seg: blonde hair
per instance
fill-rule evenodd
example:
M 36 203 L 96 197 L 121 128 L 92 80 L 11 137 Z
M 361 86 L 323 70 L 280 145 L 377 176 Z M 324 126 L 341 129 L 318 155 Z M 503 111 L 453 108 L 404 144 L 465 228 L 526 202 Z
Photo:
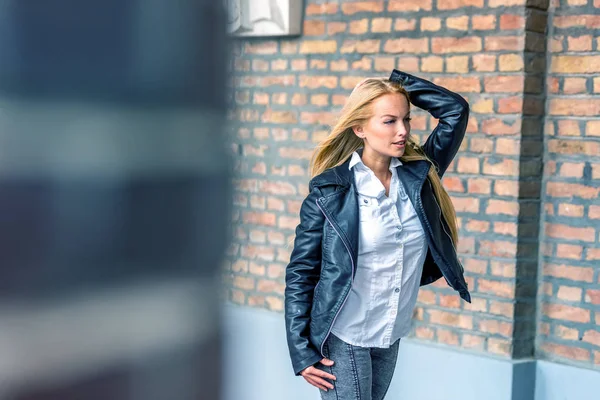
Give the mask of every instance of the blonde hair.
M 372 106 L 373 102 L 380 97 L 387 94 L 400 94 L 405 96 L 410 108 L 410 100 L 409 93 L 398 83 L 382 78 L 368 78 L 358 84 L 349 97 L 336 123 L 327 138 L 317 146 L 310 162 L 311 177 L 318 175 L 328 169 L 341 165 L 358 149 L 364 145 L 362 140 L 354 134 L 352 127 L 364 126 L 373 115 Z M 450 229 L 450 234 L 454 244 L 458 243 L 458 229 L 455 210 L 450 198 L 443 186 L 434 164 L 426 155 L 420 146 L 416 144 L 409 134 L 404 154 L 400 159 L 403 163 L 407 163 L 418 160 L 426 160 L 431 164 L 428 174 L 435 195 L 447 225 Z

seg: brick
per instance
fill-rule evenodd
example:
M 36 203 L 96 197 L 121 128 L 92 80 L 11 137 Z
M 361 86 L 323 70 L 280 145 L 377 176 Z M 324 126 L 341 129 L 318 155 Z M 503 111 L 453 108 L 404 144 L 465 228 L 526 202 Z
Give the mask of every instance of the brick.
M 524 63 L 523 59 L 521 55 L 513 54 L 504 54 L 499 56 L 498 60 L 499 64 L 499 71 L 509 71 L 511 72 L 516 71 L 523 71 L 524 67 Z
M 334 76 L 315 76 L 303 75 L 299 77 L 299 87 L 306 87 L 311 89 L 320 88 L 326 88 L 333 89 L 338 86 L 338 78 Z
M 395 39 L 387 40 L 384 45 L 384 52 L 391 53 L 429 53 L 429 44 L 427 38 L 419 38 L 417 39 L 403 38 L 401 39 Z
M 600 290 L 587 289 L 585 295 L 585 301 L 589 303 L 591 303 L 595 305 L 600 305 Z M 596 323 L 600 322 L 599 321 L 597 317 L 596 319 Z
M 551 153 L 565 154 L 582 155 L 594 156 L 599 154 L 600 149 L 600 145 L 597 141 L 569 140 L 565 140 L 553 139 L 548 141 L 548 151 Z
M 524 85 L 524 76 L 490 76 L 488 77 L 484 77 L 484 87 L 486 92 L 497 93 L 519 93 L 523 91 Z
M 280 147 L 278 151 L 279 156 L 283 158 L 296 159 L 296 160 L 301 159 L 309 160 L 312 155 L 312 150 L 308 149 L 289 148 L 285 147 Z
M 365 57 L 364 57 L 359 60 L 352 63 L 352 69 L 370 71 L 372 68 L 372 59 Z
M 586 124 L 585 132 L 586 136 L 600 136 L 600 121 L 588 121 Z
M 490 314 L 496 315 L 500 315 L 509 318 L 513 318 L 514 314 L 514 307 L 513 303 L 507 303 L 498 301 L 490 300 Z
M 584 170 L 585 164 L 583 163 L 573 163 L 563 162 L 563 163 L 560 169 L 560 176 L 569 177 L 582 178 Z
M 332 14 L 336 14 L 338 11 L 338 4 L 332 1 L 332 2 L 320 4 L 308 4 L 305 10 L 307 16 L 315 15 Z
M 419 339 L 430 340 L 434 340 L 435 330 L 431 329 L 432 328 L 422 326 L 418 326 L 415 330 L 415 336 Z
M 600 206 L 590 205 L 588 212 L 588 217 L 591 219 L 600 219 Z
M 485 51 L 501 51 L 505 50 L 510 51 L 522 51 L 524 48 L 524 36 L 489 36 L 485 38 Z
M 567 4 L 570 6 L 582 6 L 587 5 L 588 1 L 589 0 L 567 0 Z
M 384 72 L 388 72 L 395 68 L 396 64 L 396 61 L 394 57 L 375 57 L 374 62 L 374 67 L 375 71 Z
M 367 32 L 369 27 L 369 19 L 362 19 L 360 20 L 350 21 L 349 32 L 352 34 L 363 34 Z
M 587 51 L 592 51 L 592 35 L 583 35 L 585 36 L 571 37 L 567 37 L 568 51 L 580 51 L 582 52 Z
M 493 334 L 498 334 L 507 337 L 511 337 L 513 331 L 513 327 L 512 323 L 497 321 L 499 320 L 489 320 L 483 319 L 479 321 L 479 331 L 488 333 Z
M 600 260 L 600 248 L 595 248 L 597 249 L 591 248 L 590 247 L 587 251 L 587 253 L 586 260 L 591 261 L 596 260 Z
M 466 173 L 479 174 L 480 168 L 479 169 L 480 161 L 478 158 L 460 157 L 458 161 L 457 171 L 461 173 Z
M 480 204 L 479 199 L 470 197 L 455 197 L 451 196 L 452 201 L 454 205 L 456 212 L 463 212 L 478 213 Z
M 433 82 L 452 91 L 464 93 L 469 92 L 479 93 L 481 90 L 480 82 L 478 77 L 441 77 L 433 79 Z
M 267 109 L 261 116 L 261 121 L 265 123 L 284 124 L 292 124 L 297 123 L 298 119 L 296 113 L 291 111 L 276 111 L 271 109 Z
M 462 237 L 459 242 L 457 249 L 459 254 L 474 254 L 474 251 L 475 241 L 473 237 Z
M 332 125 L 336 118 L 336 114 L 329 112 L 301 112 L 300 119 L 303 124 Z M 310 149 L 308 152 L 310 153 Z
M 507 123 L 511 120 L 504 120 L 496 118 L 491 118 L 483 121 L 481 127 L 481 131 L 484 133 L 494 135 L 514 135 L 520 133 L 521 127 L 521 121 L 517 119 L 510 125 Z
M 347 28 L 347 23 L 343 22 L 328 22 L 327 25 L 327 35 L 332 36 L 337 34 L 346 32 Z
M 482 274 L 486 274 L 487 270 L 487 262 L 486 260 L 482 260 L 470 258 L 467 258 L 463 264 L 465 270 L 471 273 Z
M 448 29 L 453 29 L 457 30 L 466 31 L 468 30 L 469 22 L 469 17 L 467 16 L 462 16 L 458 17 L 448 17 L 446 20 L 446 25 Z
M 470 141 L 469 151 L 477 153 L 489 153 L 493 152 L 494 144 L 493 140 L 485 138 L 471 138 Z
M 489 179 L 481 178 L 471 178 L 467 180 L 468 184 L 468 192 L 472 194 L 489 194 L 491 190 L 491 182 Z
M 425 32 L 426 31 L 439 31 L 441 28 L 441 20 L 440 18 L 430 17 L 423 17 L 420 23 L 420 27 L 421 31 Z
M 564 51 L 563 40 L 564 40 L 564 36 L 560 35 L 553 35 L 555 36 L 549 38 L 549 48 L 551 53 L 559 53 L 563 51 Z
M 416 28 L 416 23 L 417 23 L 416 19 L 409 19 L 399 18 L 395 20 L 394 26 L 394 30 L 399 31 L 406 31 L 415 30 Z
M 563 85 L 563 94 L 570 94 L 587 93 L 587 78 L 565 78 Z
M 271 63 L 271 69 L 274 71 L 286 71 L 288 68 L 288 60 L 280 59 L 282 60 L 273 60 Z
M 591 29 L 597 29 L 600 25 L 600 17 L 596 15 L 577 14 L 575 15 L 570 15 L 556 16 L 553 22 L 554 26 L 558 28 L 585 27 Z
M 544 263 L 543 267 L 543 271 L 544 275 L 553 276 L 551 277 L 566 279 L 575 281 L 586 282 L 593 282 L 594 272 L 592 268 L 584 267 L 580 267 L 565 265 L 560 265 L 548 263 Z
M 250 277 L 239 276 L 235 276 L 233 279 L 233 286 L 240 289 L 247 290 L 253 290 L 255 286 L 255 282 L 254 278 Z
M 478 284 L 478 293 L 484 293 L 491 294 L 499 297 L 510 298 L 514 297 L 514 284 L 507 282 L 485 279 L 480 278 L 477 280 Z
M 472 60 L 473 62 L 473 68 L 478 72 L 491 72 L 496 70 L 496 56 L 487 54 L 478 54 L 473 56 Z
M 319 36 L 325 34 L 325 22 L 317 20 L 305 20 L 303 26 L 303 36 Z
M 596 73 L 600 72 L 600 55 L 590 55 L 586 56 L 572 55 L 558 55 L 552 57 L 551 64 L 551 72 L 558 73 L 565 73 L 569 74 L 578 73 Z
M 581 134 L 579 125 L 579 121 L 573 120 L 559 120 L 558 123 L 558 135 L 563 136 L 580 136 Z
M 301 105 L 305 105 L 307 102 L 307 96 L 304 94 L 299 94 L 297 93 L 292 96 L 291 104 L 294 105 L 298 106 Z
M 554 331 L 555 335 L 564 340 L 579 340 L 579 334 L 577 330 L 576 329 L 572 329 L 561 325 L 556 325 Z
M 465 188 L 461 179 L 457 177 L 445 176 L 443 179 L 443 185 L 446 189 L 447 190 L 453 192 L 461 192 L 461 193 L 465 191 Z
M 437 338 L 438 342 L 449 345 L 454 346 L 458 346 L 459 342 L 459 338 L 457 334 L 455 332 L 443 329 L 438 329 L 437 332 Z
M 507 138 L 498 138 L 496 142 L 496 153 L 506 155 L 520 155 L 520 140 L 513 139 Z
M 421 58 L 421 71 L 426 72 L 442 72 L 444 64 L 444 58 L 437 56 L 429 56 Z
M 455 294 L 448 295 L 444 295 L 440 294 L 439 297 L 439 305 L 445 308 L 452 308 L 456 309 L 460 308 L 461 300 L 459 296 Z
M 479 250 L 478 254 L 482 256 L 505 257 L 512 257 L 516 256 L 517 246 L 515 242 L 498 240 L 492 241 L 486 241 L 482 240 L 480 243 Z
M 307 69 L 307 60 L 305 59 L 294 59 L 296 60 L 292 60 L 291 65 L 293 71 L 303 71 Z
M 362 41 L 352 40 L 345 40 L 340 49 L 341 54 L 350 53 L 378 53 L 380 46 L 380 40 L 371 39 Z
M 366 12 L 371 13 L 379 13 L 383 12 L 384 8 L 384 1 L 360 1 L 358 2 L 342 3 L 342 12 L 347 15 L 353 15 L 357 13 L 362 13 Z
M 590 319 L 590 311 L 580 308 L 566 305 L 558 304 L 549 304 L 547 303 L 543 305 L 543 314 L 549 318 L 554 319 L 561 320 L 565 320 L 574 322 L 585 323 L 589 323 Z
M 275 54 L 278 52 L 278 42 L 274 41 L 264 41 L 260 42 L 246 42 L 244 46 L 244 54 L 264 55 Z
M 448 57 L 446 60 L 446 72 L 465 73 L 469 72 L 469 60 L 468 56 L 456 56 L 452 57 Z
M 237 290 L 230 289 L 230 299 L 233 303 L 243 305 L 245 302 L 245 296 L 244 292 Z
M 516 237 L 517 237 L 518 227 L 516 223 L 508 222 L 494 222 L 494 226 L 493 229 L 494 233 Z
M 556 247 L 557 257 L 560 258 L 574 259 L 577 260 L 581 259 L 583 251 L 583 247 L 581 246 L 562 243 L 558 243 Z
M 574 197 L 578 197 L 586 199 L 590 199 L 597 198 L 599 193 L 600 189 L 579 184 L 574 184 L 563 182 L 548 182 L 546 188 L 546 192 L 549 196 L 556 197 L 566 197 L 570 198 Z
M 348 61 L 344 59 L 340 59 L 342 60 L 332 60 L 330 66 L 331 71 L 347 71 L 348 69 Z
M 473 7 L 482 8 L 484 4 L 484 0 L 437 0 L 437 6 L 438 10 L 451 10 L 460 9 L 468 7 Z
M 488 201 L 488 205 L 485 212 L 492 215 L 496 214 L 500 214 L 513 216 L 517 216 L 519 212 L 519 203 L 516 201 L 507 201 L 503 200 L 489 199 Z
M 598 330 L 592 329 L 586 331 L 583 336 L 583 341 L 591 344 L 600 347 L 600 333 Z
M 500 30 L 520 30 L 525 28 L 525 17 L 521 15 L 509 14 L 504 14 L 500 16 Z
M 388 11 L 393 12 L 405 11 L 409 11 L 432 10 L 432 0 L 389 0 Z
M 389 33 L 391 30 L 392 23 L 392 19 L 390 18 L 374 18 L 371 22 L 371 32 L 378 33 Z
M 514 278 L 516 274 L 516 262 L 509 262 L 491 261 L 491 265 L 492 275 L 499 276 L 507 278 Z
M 596 116 L 600 111 L 600 100 L 592 99 L 555 98 L 550 100 L 549 114 L 553 115 Z
M 488 338 L 488 351 L 495 354 L 503 356 L 510 356 L 512 346 L 510 341 L 505 339 L 495 338 Z
M 556 344 L 554 343 L 543 343 L 540 349 L 548 353 L 551 353 L 558 357 L 581 361 L 589 361 L 590 357 L 590 351 L 588 350 L 570 346 Z
M 334 53 L 337 49 L 337 43 L 335 40 L 331 40 L 311 41 L 307 40 L 302 42 L 300 48 L 300 54 L 317 54 Z
M 430 323 L 435 324 L 455 327 L 459 327 L 465 329 L 473 329 L 473 320 L 472 316 L 467 315 L 459 313 L 455 313 L 444 311 L 430 309 L 425 312 L 428 314 Z
M 472 19 L 472 26 L 474 30 L 493 30 L 496 26 L 497 20 L 495 15 L 476 15 L 471 17 Z
M 487 221 L 473 220 L 469 220 L 466 226 L 466 230 L 473 232 L 482 232 L 480 233 L 488 232 L 489 230 L 490 223 Z
M 294 54 L 298 52 L 298 43 L 293 41 L 281 41 L 280 44 L 281 48 L 280 52 L 287 55 L 290 54 Z
M 311 98 L 311 104 L 319 106 L 325 106 L 329 104 L 329 95 L 325 94 L 318 94 L 316 95 L 312 95 Z
M 327 68 L 328 61 L 321 59 L 311 59 L 310 62 L 310 69 L 313 70 L 323 70 Z
M 436 304 L 436 297 L 435 293 L 429 290 L 421 290 L 418 292 L 418 296 L 417 300 L 419 303 L 428 304 Z
M 449 38 L 450 37 L 442 38 L 437 37 L 432 39 L 432 53 L 441 53 L 445 54 L 452 53 L 467 53 L 478 52 L 482 50 L 482 45 L 481 38 L 477 37 Z
M 483 173 L 487 175 L 508 176 L 519 176 L 519 162 L 516 160 L 508 159 L 504 158 L 499 161 L 493 160 L 486 158 L 483 164 Z
M 526 4 L 527 0 L 489 0 L 488 2 L 488 6 L 492 8 L 502 7 L 519 6 L 523 6 Z
M 264 296 L 254 295 L 250 295 L 248 298 L 248 305 L 254 307 L 263 307 L 265 303 L 265 299 Z
M 483 350 L 485 345 L 485 341 L 483 337 L 469 334 L 463 334 L 462 337 L 461 343 L 461 347 L 469 349 L 482 350 Z
M 275 197 L 268 197 L 267 200 L 267 209 L 269 210 L 280 211 L 284 211 L 285 207 L 284 201 L 280 199 Z
M 558 292 L 557 297 L 562 300 L 574 302 L 580 302 L 582 295 L 582 289 L 577 287 L 560 286 Z
M 556 224 L 546 223 L 545 228 L 546 235 L 553 238 L 558 238 L 568 240 L 578 240 L 591 242 L 595 242 L 595 232 L 594 228 L 578 228 L 562 224 Z

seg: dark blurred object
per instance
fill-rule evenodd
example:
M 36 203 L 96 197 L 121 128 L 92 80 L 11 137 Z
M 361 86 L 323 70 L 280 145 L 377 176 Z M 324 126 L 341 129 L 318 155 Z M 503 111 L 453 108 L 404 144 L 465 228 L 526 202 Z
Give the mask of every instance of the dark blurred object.
M 0 0 L 0 400 L 77 399 L 143 400 L 164 399 L 218 399 L 220 383 L 219 269 L 227 242 L 230 210 L 229 163 L 225 151 L 225 87 L 228 47 L 225 34 L 226 12 L 218 0 L 105 0 L 97 3 L 72 0 Z

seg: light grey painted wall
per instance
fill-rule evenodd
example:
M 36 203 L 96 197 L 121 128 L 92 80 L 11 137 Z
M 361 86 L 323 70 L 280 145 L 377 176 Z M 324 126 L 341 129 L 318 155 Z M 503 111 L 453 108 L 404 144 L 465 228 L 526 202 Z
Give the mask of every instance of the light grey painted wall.
M 600 372 L 541 361 L 537 362 L 533 360 L 513 361 L 408 339 L 401 342 L 396 372 L 385 400 L 600 400 Z M 224 309 L 224 364 L 223 368 L 224 400 L 316 400 L 320 398 L 317 390 L 305 382 L 302 378 L 294 376 L 288 354 L 283 315 L 257 309 L 227 305 Z

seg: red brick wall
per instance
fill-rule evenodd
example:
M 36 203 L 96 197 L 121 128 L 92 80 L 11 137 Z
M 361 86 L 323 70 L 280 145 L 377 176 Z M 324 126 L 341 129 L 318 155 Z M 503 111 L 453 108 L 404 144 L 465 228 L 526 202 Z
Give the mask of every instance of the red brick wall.
M 549 40 L 550 63 L 548 77 L 548 100 L 545 135 L 545 158 L 543 231 L 542 277 L 538 350 L 539 357 L 562 360 L 600 368 L 600 117 L 600 1 L 571 0 L 554 3 Z
M 443 282 L 421 289 L 415 316 L 414 337 L 514 358 L 534 356 L 536 332 L 536 289 L 540 278 L 552 283 L 556 299 L 559 281 L 538 272 L 541 204 L 553 178 L 547 177 L 542 193 L 543 151 L 548 151 L 547 169 L 554 159 L 559 168 L 565 149 L 598 146 L 597 138 L 590 138 L 581 117 L 545 115 L 546 30 L 548 1 L 540 0 L 449 0 L 331 1 L 307 0 L 303 37 L 291 39 L 239 40 L 235 45 L 234 82 L 236 106 L 231 115 L 238 124 L 232 146 L 236 159 L 234 235 L 225 272 L 229 298 L 234 303 L 282 312 L 283 279 L 301 202 L 307 191 L 307 164 L 315 145 L 324 138 L 349 92 L 360 79 L 369 76 L 387 76 L 394 67 L 431 80 L 463 95 L 472 107 L 467 135 L 458 157 L 443 180 L 454 200 L 461 226 L 459 250 L 473 296 L 473 304 L 463 303 Z M 555 219 L 595 231 L 593 218 L 600 212 L 590 205 L 597 198 L 598 182 L 585 184 L 581 177 L 562 177 L 552 174 L 559 181 L 568 181 L 582 186 L 569 188 L 569 192 L 589 191 L 594 196 L 586 198 L 582 216 Z M 562 120 L 580 120 L 581 138 L 567 137 L 573 147 L 544 140 Z M 412 123 L 413 134 L 424 140 L 437 122 L 424 112 L 416 111 Z M 586 281 L 578 307 L 589 312 L 588 330 L 592 329 L 594 305 L 584 299 L 593 284 Z M 595 252 L 582 249 L 581 257 L 568 264 L 593 270 L 593 261 L 585 259 Z M 554 332 L 556 324 L 546 317 L 540 329 Z M 563 198 L 547 197 L 543 201 L 557 206 L 567 201 Z M 580 166 L 582 178 L 586 171 L 598 180 L 599 171 Z M 550 111 L 554 100 L 565 99 L 563 92 L 550 94 Z M 564 73 L 551 72 L 549 91 L 554 78 L 562 82 Z M 591 71 L 587 71 L 586 88 L 593 92 Z M 598 37 L 591 39 L 591 53 L 598 50 Z M 569 156 L 576 163 L 585 163 L 588 158 Z M 580 9 L 592 14 L 595 7 L 590 4 Z M 558 238 L 548 238 L 553 247 L 562 241 Z M 576 342 L 559 340 L 555 343 L 569 346 Z M 577 240 L 567 239 L 564 244 L 581 245 Z M 569 96 L 590 100 L 590 94 Z M 591 17 L 581 23 L 598 24 Z M 592 343 L 583 344 L 591 355 Z M 543 260 L 554 263 L 552 256 Z

